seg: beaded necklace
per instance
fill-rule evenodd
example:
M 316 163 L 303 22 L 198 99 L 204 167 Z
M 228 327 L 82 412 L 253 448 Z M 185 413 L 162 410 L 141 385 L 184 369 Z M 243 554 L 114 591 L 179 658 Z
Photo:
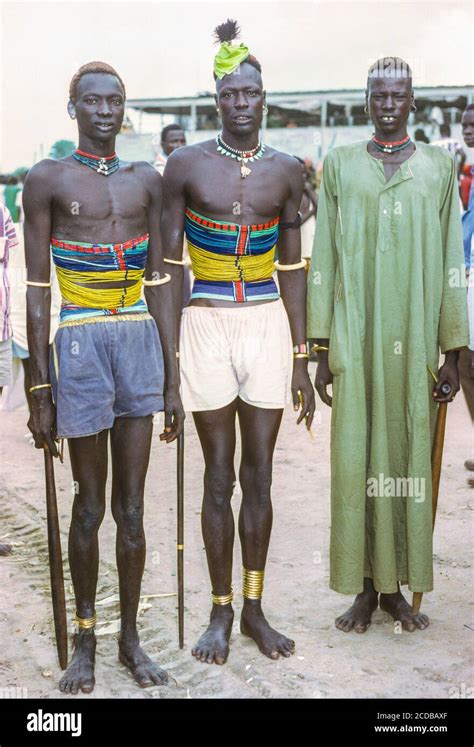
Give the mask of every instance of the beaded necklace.
M 225 143 L 219 133 L 216 138 L 217 148 L 218 152 L 226 156 L 240 161 L 241 178 L 246 178 L 251 173 L 251 169 L 246 166 L 247 162 L 257 160 L 262 156 L 265 150 L 265 145 L 259 141 L 255 149 L 243 151 L 235 149 Z
M 78 149 L 76 149 L 72 154 L 75 159 L 97 172 L 99 174 L 106 176 L 110 175 L 118 170 L 120 166 L 120 160 L 116 153 L 107 157 L 101 157 L 86 153 Z
M 372 141 L 376 149 L 382 152 L 388 153 L 390 154 L 404 149 L 412 142 L 410 137 L 407 133 L 407 136 L 399 141 L 385 141 L 378 139 L 374 134 L 372 137 Z

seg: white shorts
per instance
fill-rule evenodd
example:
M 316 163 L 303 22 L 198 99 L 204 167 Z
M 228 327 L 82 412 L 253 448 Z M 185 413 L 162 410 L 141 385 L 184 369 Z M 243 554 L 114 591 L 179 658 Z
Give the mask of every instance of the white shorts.
M 10 336 L 7 340 L 0 342 L 0 387 L 8 386 L 11 382 L 12 370 L 12 339 Z
M 281 409 L 290 401 L 293 354 L 289 322 L 283 302 L 279 300 L 253 306 L 215 307 L 187 306 L 182 312 L 180 340 L 181 395 L 185 411 L 204 411 L 222 408 L 239 397 L 248 404 L 265 409 Z

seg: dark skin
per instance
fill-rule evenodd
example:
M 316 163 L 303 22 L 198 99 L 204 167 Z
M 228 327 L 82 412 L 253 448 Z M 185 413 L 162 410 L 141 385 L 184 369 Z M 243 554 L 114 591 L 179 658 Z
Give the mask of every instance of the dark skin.
M 366 103 L 375 127 L 375 134 L 379 139 L 392 142 L 402 140 L 407 134 L 407 122 L 410 111 L 414 103 L 411 78 L 370 78 L 366 95 Z M 358 633 L 364 633 L 370 625 L 372 615 L 377 606 L 386 611 L 397 621 L 401 621 L 403 629 L 412 632 L 417 629 L 424 630 L 429 624 L 429 617 L 422 613 L 413 614 L 410 605 L 402 594 L 399 586 L 397 593 L 387 594 L 377 592 L 371 578 L 364 578 L 364 587 L 362 592 L 357 595 L 352 606 L 335 621 L 336 627 L 343 632 L 354 631 Z M 439 403 L 452 401 L 460 388 L 457 364 L 459 351 L 446 351 L 445 360 L 438 373 L 438 381 L 433 388 L 432 397 Z M 382 160 L 387 181 L 394 175 L 402 163 L 413 155 L 416 149 L 414 142 L 403 150 L 392 154 L 379 152 L 370 140 L 366 148 L 371 156 Z M 321 400 L 328 406 L 332 406 L 332 398 L 327 391 L 327 387 L 333 383 L 333 376 L 329 368 L 327 351 L 320 351 L 318 355 L 318 364 L 315 381 L 315 387 Z M 449 395 L 442 394 L 441 389 L 445 383 L 452 387 Z M 328 348 L 331 342 L 327 339 L 318 339 L 317 344 Z
M 300 208 L 302 223 L 304 223 L 317 212 L 317 198 L 313 190 L 305 165 L 301 164 L 304 182 L 303 193 Z
M 273 452 L 282 415 L 282 409 L 270 410 L 254 407 L 238 399 L 217 410 L 193 413 L 205 460 L 204 492 L 202 526 L 213 593 L 217 595 L 229 594 L 232 581 L 232 556 L 234 529 L 231 501 L 234 479 L 235 430 L 236 416 L 239 420 L 242 444 L 242 457 L 239 476 L 243 494 L 239 526 L 244 567 L 259 571 L 265 567 L 272 522 L 270 490 Z M 217 153 L 215 140 L 211 140 L 195 145 L 181 148 L 171 155 L 167 163 L 165 181 L 164 234 L 168 257 L 178 259 L 182 253 L 185 206 L 217 220 L 243 224 L 266 222 L 279 215 L 283 221 L 295 221 L 301 200 L 302 180 L 300 165 L 293 158 L 268 147 L 261 159 L 248 164 L 252 173 L 245 179 L 241 179 L 239 166 L 234 160 Z M 230 146 L 242 150 L 254 148 L 258 142 L 265 94 L 258 70 L 244 62 L 237 71 L 216 83 L 216 100 L 222 120 L 224 141 Z M 266 620 L 259 600 L 245 600 L 241 620 L 241 632 L 253 638 L 262 653 L 273 659 L 290 656 L 294 649 L 294 642 L 272 628 Z M 201 662 L 223 664 L 228 657 L 230 634 L 234 615 L 232 604 L 223 606 L 213 605 L 209 627 L 191 651 Z M 279 272 L 281 295 L 287 311 L 294 344 L 305 341 L 305 271 Z M 292 385 L 294 409 L 300 409 L 298 390 L 303 398 L 297 423 L 305 422 L 310 429 L 314 413 L 314 395 L 307 371 L 307 361 L 299 358 L 295 362 Z M 278 243 L 280 263 L 291 264 L 300 260 L 300 230 L 281 231 Z M 194 299 L 190 304 L 209 307 L 224 306 L 235 307 L 235 303 L 211 299 Z M 169 265 L 178 278 L 172 285 L 178 294 L 182 286 L 180 267 Z M 252 301 L 248 306 L 266 301 Z
M 474 109 L 469 109 L 463 112 L 461 123 L 462 125 L 462 133 L 464 141 L 467 147 L 474 148 Z
M 174 129 L 168 131 L 165 136 L 165 139 L 161 141 L 162 148 L 164 153 L 168 156 L 178 148 L 182 147 L 186 145 L 186 141 L 184 132 L 180 129 Z
M 26 261 L 29 280 L 48 282 L 50 275 L 50 237 L 101 243 L 118 243 L 148 232 L 150 236 L 146 277 L 150 279 L 158 272 L 164 273 L 161 248 L 160 221 L 162 193 L 161 176 L 146 163 L 124 163 L 114 175 L 103 177 L 70 157 L 58 161 L 44 160 L 30 171 L 24 190 Z M 119 658 L 130 670 L 141 687 L 166 683 L 167 675 L 144 653 L 139 643 L 136 620 L 145 556 L 145 539 L 143 529 L 143 497 L 152 433 L 152 415 L 145 417 L 117 418 L 110 432 L 112 463 L 112 512 L 117 525 L 116 549 L 120 591 L 121 619 Z M 74 499 L 69 538 L 69 558 L 75 593 L 77 614 L 84 619 L 94 614 L 99 557 L 98 532 L 105 510 L 108 430 L 96 435 L 68 440 L 74 482 L 79 487 Z M 119 79 L 109 74 L 85 74 L 78 82 L 75 101 L 69 102 L 68 111 L 78 124 L 80 149 L 93 155 L 106 156 L 115 152 L 115 138 L 120 129 L 124 112 L 124 95 Z M 165 431 L 159 438 L 169 443 L 182 431 L 184 416 L 179 393 L 173 300 L 170 284 L 146 288 L 147 307 L 158 325 L 164 356 L 166 382 L 165 397 Z M 49 382 L 48 353 L 50 306 L 50 289 L 27 287 L 28 338 L 32 384 Z M 75 649 L 72 662 L 58 685 L 65 693 L 90 692 L 94 686 L 94 661 L 96 640 L 93 630 L 81 630 L 75 637 Z M 29 425 L 37 448 L 47 446 L 56 457 L 55 430 L 55 410 L 49 389 L 33 392 Z M 130 281 L 107 282 L 107 287 L 124 287 Z
M 467 147 L 474 148 L 474 109 L 469 109 L 464 112 L 461 121 L 463 138 Z M 468 349 L 466 352 L 469 357 L 469 369 L 471 373 L 471 377 L 474 378 L 474 351 Z M 472 266 L 470 272 L 474 272 Z

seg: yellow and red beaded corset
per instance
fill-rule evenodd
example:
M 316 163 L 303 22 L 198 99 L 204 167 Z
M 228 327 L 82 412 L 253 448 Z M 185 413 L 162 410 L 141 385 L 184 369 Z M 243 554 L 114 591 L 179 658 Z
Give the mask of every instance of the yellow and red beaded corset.
M 278 239 L 279 217 L 262 224 L 240 225 L 235 223 L 212 220 L 187 208 L 185 216 L 185 230 L 192 267 L 195 278 L 191 298 L 209 298 L 234 301 L 240 303 L 251 300 L 270 300 L 279 298 L 279 291 L 273 278 L 274 268 L 275 247 Z
M 147 312 L 147 305 L 141 296 L 142 286 L 142 279 L 146 265 L 149 236 L 146 234 L 119 244 L 94 244 L 51 237 L 51 248 L 62 298 L 62 304 L 60 318 L 61 323 L 84 320 L 92 317 L 105 316 L 109 317 Z M 125 280 L 134 281 L 129 287 L 92 287 L 96 284 L 114 282 Z

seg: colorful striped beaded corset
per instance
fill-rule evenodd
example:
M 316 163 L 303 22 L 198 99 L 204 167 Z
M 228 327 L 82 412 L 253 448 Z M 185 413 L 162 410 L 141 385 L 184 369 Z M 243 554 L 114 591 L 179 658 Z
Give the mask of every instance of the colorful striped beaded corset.
M 192 267 L 195 278 L 191 298 L 208 298 L 233 301 L 237 303 L 253 300 L 271 300 L 279 298 L 279 291 L 273 278 L 275 249 L 278 237 L 279 217 L 263 224 L 247 225 L 239 225 L 234 223 L 211 220 L 187 208 L 185 215 L 185 230 Z
M 82 323 L 90 319 L 96 321 L 99 317 L 111 319 L 123 314 L 145 314 L 148 319 L 147 305 L 142 298 L 142 279 L 146 264 L 149 235 L 145 234 L 139 237 L 117 244 L 95 244 L 52 238 L 50 242 L 62 299 L 60 318 L 60 324 Z M 90 284 L 126 281 L 135 281 L 133 285 L 123 288 L 91 288 Z

